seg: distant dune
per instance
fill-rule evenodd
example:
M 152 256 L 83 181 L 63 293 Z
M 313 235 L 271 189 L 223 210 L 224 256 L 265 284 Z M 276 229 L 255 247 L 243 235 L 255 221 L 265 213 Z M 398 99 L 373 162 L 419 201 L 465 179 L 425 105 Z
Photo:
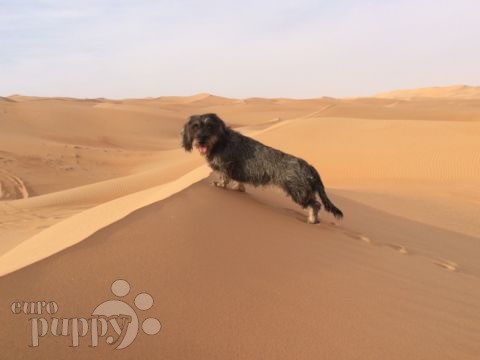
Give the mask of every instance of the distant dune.
M 16 95 L 0 99 L 0 300 L 0 314 L 5 324 L 0 329 L 4 358 L 123 358 L 208 359 L 476 359 L 480 352 L 479 267 L 480 250 L 480 88 L 455 86 L 451 87 L 395 91 L 369 98 L 266 99 L 262 98 L 232 99 L 209 94 L 138 99 L 95 99 L 47 98 Z M 214 112 L 239 131 L 278 149 L 304 158 L 318 169 L 329 193 L 346 215 L 341 223 L 322 211 L 320 225 L 306 225 L 304 212 L 276 188 L 247 188 L 247 194 L 215 189 L 209 184 L 214 176 L 198 152 L 186 153 L 180 146 L 180 129 L 191 114 Z M 71 348 L 67 337 L 45 335 L 39 348 L 30 348 L 28 316 L 13 315 L 9 306 L 15 301 L 55 300 L 61 307 L 56 317 L 89 316 L 100 302 L 114 298 L 109 288 L 115 279 L 129 280 L 133 291 L 123 299 L 133 305 L 134 295 L 146 290 L 155 298 L 155 308 L 146 312 L 160 320 L 163 329 L 153 337 L 141 333 L 129 348 L 115 351 L 103 338 L 100 346 L 93 350 L 83 337 L 79 348 Z
M 379 98 L 398 99 L 427 98 L 452 99 L 480 99 L 480 87 L 476 87 L 463 85 L 455 85 L 457 86 L 433 87 L 421 88 L 417 89 L 399 90 L 377 94 L 373 96 Z

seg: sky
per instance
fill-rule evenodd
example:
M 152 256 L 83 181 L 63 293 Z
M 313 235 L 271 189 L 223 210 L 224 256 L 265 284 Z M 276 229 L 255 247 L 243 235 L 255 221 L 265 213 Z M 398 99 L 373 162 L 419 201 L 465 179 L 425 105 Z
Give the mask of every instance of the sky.
M 0 96 L 13 95 L 126 98 L 173 95 L 190 95 L 203 92 L 230 97 L 289 97 L 294 98 L 366 96 L 395 89 L 463 84 L 480 85 L 480 1 L 476 0 L 251 0 L 234 1 L 100 0 L 45 0 L 0 0 Z

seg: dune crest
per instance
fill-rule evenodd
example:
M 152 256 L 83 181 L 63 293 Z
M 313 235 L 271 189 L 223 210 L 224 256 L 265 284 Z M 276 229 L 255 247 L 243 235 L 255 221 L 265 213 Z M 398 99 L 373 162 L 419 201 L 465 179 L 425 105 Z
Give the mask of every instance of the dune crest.
M 83 211 L 64 220 L 50 227 L 22 242 L 12 249 L 0 256 L 0 276 L 2 276 L 43 259 L 78 243 L 97 231 L 119 220 L 134 211 L 149 204 L 162 200 L 204 178 L 208 175 L 209 170 L 205 165 L 182 176 L 174 181 L 170 182 L 109 201 Z

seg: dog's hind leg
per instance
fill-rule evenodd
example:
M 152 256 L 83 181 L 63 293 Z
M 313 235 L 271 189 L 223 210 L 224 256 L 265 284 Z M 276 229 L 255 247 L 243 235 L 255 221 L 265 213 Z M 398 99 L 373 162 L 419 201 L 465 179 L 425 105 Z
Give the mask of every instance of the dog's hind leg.
M 317 224 L 321 221 L 319 220 L 318 219 L 318 213 L 320 210 L 320 204 L 317 200 L 316 203 L 308 207 L 308 217 L 307 222 L 310 224 Z
M 318 217 L 318 213 L 321 207 L 321 203 L 316 200 L 316 195 L 314 191 L 307 186 L 298 185 L 293 182 L 284 182 L 281 186 L 285 191 L 292 199 L 296 203 L 300 205 L 303 209 L 308 209 L 308 214 L 307 223 L 314 224 L 319 223 Z
M 307 222 L 310 224 L 314 224 L 319 223 L 318 214 L 321 207 L 320 203 L 314 199 L 313 199 L 309 202 L 308 209 L 308 215 Z

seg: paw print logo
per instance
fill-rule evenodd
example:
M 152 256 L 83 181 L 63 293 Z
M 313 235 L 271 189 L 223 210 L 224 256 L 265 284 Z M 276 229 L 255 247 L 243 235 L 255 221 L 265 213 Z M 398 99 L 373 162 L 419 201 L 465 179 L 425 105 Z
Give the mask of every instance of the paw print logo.
M 109 300 L 102 303 L 95 308 L 92 315 L 99 316 L 106 319 L 108 322 L 107 326 L 111 326 L 118 336 L 116 339 L 112 336 L 106 337 L 106 342 L 110 345 L 118 344 L 114 349 L 122 349 L 130 345 L 135 339 L 139 331 L 139 320 L 136 312 L 133 307 L 121 300 Z M 134 300 L 135 308 L 142 311 L 148 310 L 153 307 L 154 300 L 150 294 L 144 292 L 137 295 Z M 141 324 L 141 328 L 144 333 L 150 335 L 155 335 L 160 331 L 161 325 L 158 319 L 150 317 L 144 320 Z M 118 297 L 124 297 L 130 293 L 130 284 L 124 280 L 120 279 L 114 281 L 111 286 L 112 293 Z

